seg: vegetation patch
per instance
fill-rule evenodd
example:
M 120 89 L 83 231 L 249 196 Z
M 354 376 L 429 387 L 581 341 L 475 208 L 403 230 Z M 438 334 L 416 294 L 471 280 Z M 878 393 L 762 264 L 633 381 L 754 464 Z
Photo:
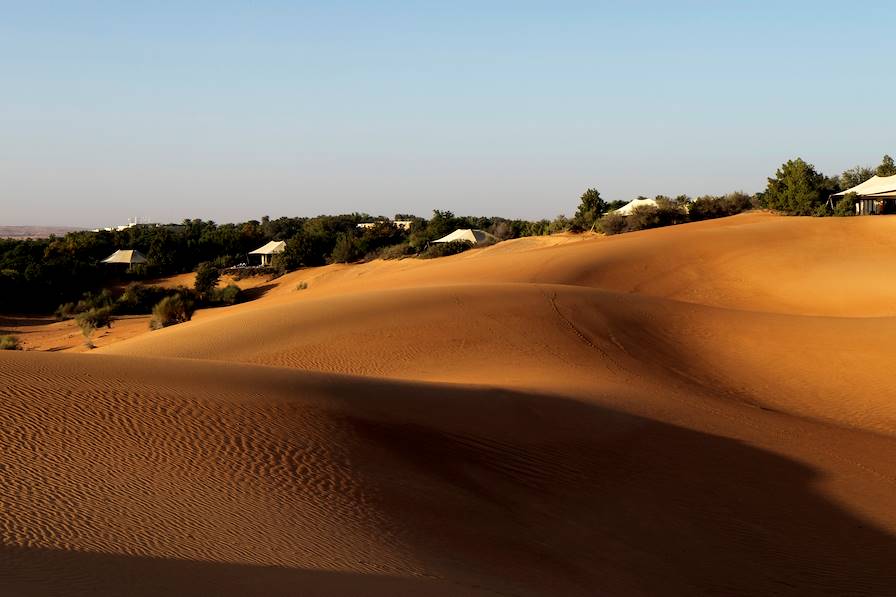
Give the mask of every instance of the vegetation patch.
M 163 298 L 153 309 L 149 325 L 151 329 L 155 330 L 188 321 L 191 319 L 194 312 L 194 303 L 191 299 L 183 297 L 180 293 Z
M 11 335 L 0 335 L 0 350 L 20 350 L 20 342 L 17 336 Z

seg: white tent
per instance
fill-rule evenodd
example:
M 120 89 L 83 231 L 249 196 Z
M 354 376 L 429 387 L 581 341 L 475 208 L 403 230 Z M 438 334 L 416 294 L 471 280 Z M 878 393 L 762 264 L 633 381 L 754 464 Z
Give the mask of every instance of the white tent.
M 612 212 L 620 215 L 627 216 L 636 208 L 642 206 L 647 206 L 656 207 L 657 203 L 655 199 L 646 199 L 636 199 L 617 209 Z
M 250 252 L 249 255 L 261 255 L 261 265 L 270 265 L 273 255 L 284 252 L 286 244 L 284 241 L 271 241 L 259 248 Z
M 885 200 L 896 199 L 896 175 L 886 177 L 875 176 L 864 182 L 849 189 L 835 194 L 835 196 L 843 196 L 849 193 L 854 193 L 860 198 L 856 203 L 856 213 L 860 215 L 882 213 L 892 211 L 892 203 L 888 206 L 889 210 L 885 210 Z
M 136 250 L 118 250 L 102 261 L 102 263 L 113 264 L 125 264 L 129 265 L 136 264 L 143 264 L 147 263 L 147 259 L 143 254 Z
M 888 197 L 892 198 L 896 197 L 896 175 L 886 177 L 874 176 L 868 180 L 858 185 L 844 191 L 834 194 L 840 196 L 850 193 L 855 193 L 861 197 Z
M 497 237 L 485 231 L 477 229 L 459 229 L 439 239 L 432 241 L 434 243 L 446 243 L 454 241 L 466 241 L 475 244 L 494 242 L 498 241 Z

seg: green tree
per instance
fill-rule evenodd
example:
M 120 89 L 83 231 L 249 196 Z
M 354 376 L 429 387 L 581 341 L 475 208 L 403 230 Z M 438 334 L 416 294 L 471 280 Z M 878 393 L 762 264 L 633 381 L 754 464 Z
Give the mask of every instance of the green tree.
M 357 245 L 357 241 L 351 233 L 347 232 L 342 232 L 337 235 L 336 243 L 330 258 L 331 262 L 336 263 L 350 263 L 359 259 L 359 250 Z
M 209 262 L 204 262 L 199 264 L 196 270 L 196 275 L 194 287 L 199 296 L 204 300 L 209 298 L 212 292 L 217 286 L 220 276 L 220 271 L 214 265 Z
M 834 191 L 834 182 L 815 170 L 814 166 L 799 158 L 787 162 L 778 169 L 774 178 L 769 178 L 767 189 L 761 196 L 766 207 L 793 215 L 814 215 L 820 207 L 824 207 L 828 201 L 828 194 Z
M 855 167 L 847 170 L 842 173 L 840 177 L 840 184 L 841 190 L 846 190 L 856 186 L 866 181 L 875 175 L 875 171 L 871 168 L 856 166 Z
M 885 177 L 889 176 L 896 175 L 896 163 L 894 163 L 894 159 L 889 155 L 884 155 L 881 163 L 877 168 L 875 172 L 877 176 Z
M 593 188 L 588 188 L 582 195 L 580 199 L 580 204 L 573 218 L 572 224 L 572 228 L 578 231 L 592 229 L 597 221 L 607 210 L 608 206 L 606 202 L 601 198 L 598 190 Z

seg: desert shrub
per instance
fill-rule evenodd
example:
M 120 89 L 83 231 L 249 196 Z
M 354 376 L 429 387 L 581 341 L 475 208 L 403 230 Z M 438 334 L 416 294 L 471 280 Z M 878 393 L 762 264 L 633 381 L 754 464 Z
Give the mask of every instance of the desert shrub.
M 856 215 L 855 206 L 857 195 L 854 193 L 849 193 L 838 200 L 834 207 L 834 215 L 839 216 L 852 216 Z
M 61 320 L 65 320 L 73 318 L 76 314 L 76 303 L 71 302 L 60 305 L 55 311 L 54 314 L 57 319 Z
M 414 249 L 406 242 L 385 247 L 384 247 L 374 254 L 374 258 L 385 259 L 383 260 L 399 259 L 414 254 Z
M 607 235 L 613 235 L 621 233 L 625 231 L 627 227 L 626 217 L 614 212 L 610 212 L 598 220 L 597 225 L 597 229 L 601 232 Z
M 76 315 L 75 320 L 85 339 L 85 345 L 89 348 L 94 348 L 92 341 L 92 336 L 96 329 L 103 327 L 111 327 L 112 319 L 111 315 L 112 311 L 111 307 L 102 307 L 98 308 L 94 308 L 81 312 Z
M 117 313 L 140 314 L 146 314 L 151 313 L 153 306 L 157 304 L 162 298 L 172 293 L 172 291 L 158 286 L 149 286 L 136 282 L 132 282 L 126 288 L 115 304 L 115 309 Z
M 649 205 L 641 205 L 634 208 L 626 218 L 626 231 L 635 231 L 658 227 L 660 224 L 659 208 Z
M 242 291 L 236 284 L 230 284 L 223 289 L 213 289 L 211 297 L 211 302 L 226 305 L 233 305 L 238 301 Z
M 16 336 L 12 335 L 0 335 L 0 350 L 17 350 L 20 348 L 20 344 L 19 340 Z
M 102 307 L 100 308 L 93 308 L 77 314 L 75 320 L 78 326 L 83 330 L 87 327 L 95 329 L 103 327 L 111 327 L 112 319 L 112 311 L 111 307 Z
M 687 213 L 686 208 L 687 202 L 687 198 L 672 199 L 664 196 L 659 196 L 655 198 L 656 204 L 656 226 L 663 226 L 676 225 L 687 222 Z
M 194 311 L 194 304 L 192 300 L 180 294 L 176 294 L 163 298 L 153 309 L 150 321 L 150 328 L 154 330 L 185 322 L 190 320 Z
M 708 195 L 699 197 L 692 202 L 689 211 L 689 216 L 692 221 L 698 221 L 723 217 L 728 214 L 722 202 L 717 197 Z
M 205 300 L 209 299 L 213 291 L 216 287 L 220 278 L 220 270 L 209 262 L 204 262 L 199 264 L 196 270 L 196 275 L 194 284 L 194 288 L 200 297 Z
M 337 235 L 336 242 L 330 257 L 331 263 L 350 263 L 358 260 L 361 255 L 357 239 L 349 232 L 344 232 Z
M 308 288 L 308 284 L 306 281 L 302 281 L 297 285 L 296 290 L 304 290 Z
M 54 313 L 58 319 L 70 319 L 75 318 L 78 314 L 97 309 L 113 309 L 114 301 L 111 293 L 107 288 L 98 293 L 85 293 L 82 299 L 75 303 L 66 303 L 58 307 Z
M 834 215 L 834 211 L 832 207 L 828 203 L 824 203 L 816 206 L 812 211 L 812 215 L 816 217 L 822 217 Z
M 557 216 L 554 220 L 550 222 L 547 229 L 547 233 L 551 234 L 568 231 L 571 226 L 571 222 L 566 216 L 561 214 Z
M 424 259 L 448 256 L 461 253 L 472 248 L 473 244 L 468 241 L 461 240 L 442 243 L 432 243 L 427 249 L 420 253 L 419 257 Z

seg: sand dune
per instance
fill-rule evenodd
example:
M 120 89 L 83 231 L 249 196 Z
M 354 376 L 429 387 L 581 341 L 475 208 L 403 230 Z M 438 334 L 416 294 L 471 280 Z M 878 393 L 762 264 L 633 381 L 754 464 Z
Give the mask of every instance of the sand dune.
M 896 338 L 896 284 L 882 274 L 896 253 L 896 218 L 815 219 L 750 215 L 613 237 L 523 239 L 440 260 L 383 262 L 299 271 L 282 278 L 249 303 L 202 314 L 190 323 L 116 342 L 86 355 L 0 353 L 0 588 L 17 595 L 188 594 L 419 595 L 894 594 L 896 578 L 896 398 L 888 368 Z

